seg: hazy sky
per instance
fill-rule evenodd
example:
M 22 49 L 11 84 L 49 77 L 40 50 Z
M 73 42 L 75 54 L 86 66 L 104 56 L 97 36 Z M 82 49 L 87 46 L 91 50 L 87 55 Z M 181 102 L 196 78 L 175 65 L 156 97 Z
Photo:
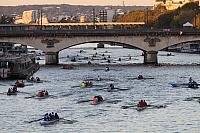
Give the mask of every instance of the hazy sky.
M 1 2 L 0 1 L 0 6 L 4 6 L 11 5 L 11 6 L 16 5 L 27 5 L 31 4 L 31 5 L 35 4 L 39 5 L 40 4 L 73 4 L 78 5 L 76 4 L 85 5 L 122 5 L 123 1 L 124 1 L 124 2 L 126 6 L 131 5 L 153 5 L 153 4 L 155 0 L 4 0 L 0 0 Z

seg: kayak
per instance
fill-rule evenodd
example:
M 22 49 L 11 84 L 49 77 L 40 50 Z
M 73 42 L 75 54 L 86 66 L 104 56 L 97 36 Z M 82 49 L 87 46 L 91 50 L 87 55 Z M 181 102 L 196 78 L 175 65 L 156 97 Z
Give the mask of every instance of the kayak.
M 61 119 L 53 119 L 55 120 L 46 121 L 42 120 L 44 121 L 40 121 L 40 125 L 49 125 L 54 124 L 60 120 Z

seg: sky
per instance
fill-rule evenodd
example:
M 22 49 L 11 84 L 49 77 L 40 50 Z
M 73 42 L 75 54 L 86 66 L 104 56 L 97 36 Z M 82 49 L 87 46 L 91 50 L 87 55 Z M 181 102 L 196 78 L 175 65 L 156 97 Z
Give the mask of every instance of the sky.
M 140 6 L 153 5 L 153 4 L 155 0 L 5 0 L 0 0 L 0 6 L 8 6 L 25 5 L 31 5 L 38 4 L 36 5 L 45 4 L 64 4 L 81 5 L 123 5 L 123 1 L 124 1 L 125 5 L 126 6 L 130 6 L 135 5 Z

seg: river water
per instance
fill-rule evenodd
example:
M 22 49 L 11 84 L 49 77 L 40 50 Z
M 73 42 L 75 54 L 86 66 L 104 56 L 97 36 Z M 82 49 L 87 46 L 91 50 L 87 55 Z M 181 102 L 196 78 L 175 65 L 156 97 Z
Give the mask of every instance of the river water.
M 38 72 L 34 74 L 47 82 L 33 84 L 29 83 L 23 88 L 19 88 L 20 93 L 15 96 L 7 96 L 5 92 L 16 81 L 10 80 L 0 81 L 1 88 L 0 101 L 1 106 L 0 109 L 0 133 L 6 133 L 10 132 L 17 133 L 42 133 L 46 132 L 53 133 L 79 132 L 84 133 L 112 132 L 129 133 L 137 132 L 158 133 L 186 133 L 191 132 L 196 133 L 200 132 L 200 114 L 199 116 L 200 105 L 196 98 L 189 101 L 185 101 L 186 98 L 200 96 L 200 89 L 194 89 L 178 87 L 176 88 L 171 87 L 170 82 L 176 82 L 187 83 L 190 76 L 199 83 L 200 81 L 200 67 L 193 64 L 200 64 L 200 55 L 194 54 L 172 53 L 173 56 L 164 56 L 168 52 L 159 52 L 158 59 L 160 63 L 165 63 L 165 65 L 159 66 L 132 65 L 122 66 L 110 66 L 110 71 L 105 72 L 105 66 L 79 66 L 72 70 L 62 69 L 62 66 L 42 66 Z M 67 64 L 72 55 L 81 57 L 90 56 L 95 53 L 109 55 L 113 64 L 119 64 L 142 63 L 143 59 L 142 52 L 138 50 L 115 48 L 109 48 L 107 49 L 99 49 L 95 50 L 89 49 L 84 49 L 84 52 L 80 53 L 80 49 L 66 49 L 60 53 L 60 62 Z M 56 111 L 64 120 L 49 126 L 42 126 L 37 122 L 28 123 L 28 122 L 42 118 L 43 114 Z M 150 108 L 139 112 L 133 108 L 123 109 L 120 106 L 129 105 L 136 105 L 140 99 L 144 99 L 148 104 L 155 105 L 166 105 L 166 108 Z M 96 95 L 102 95 L 105 100 L 102 104 L 97 105 L 93 105 L 89 102 L 78 103 L 82 100 L 92 99 Z M 93 81 L 94 86 L 91 88 L 81 88 L 80 85 L 83 80 L 88 79 L 96 79 L 99 74 L 103 81 Z M 27 98 L 31 96 L 36 95 L 37 91 L 43 89 L 48 90 L 51 97 L 45 99 Z M 109 92 L 105 89 L 112 82 L 116 87 L 121 89 L 119 91 Z M 144 77 L 151 77 L 155 79 L 142 80 L 130 79 L 135 78 L 141 73 Z M 94 60 L 99 63 L 106 64 L 105 60 Z M 78 63 L 86 63 L 86 60 L 79 60 Z M 116 61 L 121 56 L 122 62 Z M 128 60 L 128 56 L 132 56 L 132 60 Z M 41 59 L 40 64 L 45 63 Z

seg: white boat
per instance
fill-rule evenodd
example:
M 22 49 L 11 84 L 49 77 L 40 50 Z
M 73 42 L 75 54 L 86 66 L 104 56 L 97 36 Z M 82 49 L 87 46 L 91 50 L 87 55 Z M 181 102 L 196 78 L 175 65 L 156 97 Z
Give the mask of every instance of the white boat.
M 49 125 L 54 124 L 60 120 L 61 119 L 53 119 L 55 120 L 43 121 L 45 120 L 41 121 L 40 120 L 40 125 Z

